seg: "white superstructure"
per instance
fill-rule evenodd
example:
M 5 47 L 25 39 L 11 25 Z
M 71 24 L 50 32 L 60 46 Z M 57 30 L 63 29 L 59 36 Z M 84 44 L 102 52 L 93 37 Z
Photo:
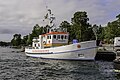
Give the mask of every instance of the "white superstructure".
M 120 37 L 115 37 L 114 40 L 114 46 L 119 46 L 120 48 Z

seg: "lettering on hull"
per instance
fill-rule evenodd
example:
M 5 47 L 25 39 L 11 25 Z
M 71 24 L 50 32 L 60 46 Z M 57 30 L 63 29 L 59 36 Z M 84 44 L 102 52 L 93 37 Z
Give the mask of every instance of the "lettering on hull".
M 49 50 L 32 50 L 32 52 L 36 52 L 39 53 L 37 52 L 42 53 L 49 53 Z

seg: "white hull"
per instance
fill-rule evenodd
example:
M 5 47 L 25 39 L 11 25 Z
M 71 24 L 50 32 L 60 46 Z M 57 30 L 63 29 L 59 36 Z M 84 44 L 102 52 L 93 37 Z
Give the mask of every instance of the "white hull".
M 82 42 L 74 44 L 72 44 L 64 46 L 51 48 L 39 49 L 25 49 L 25 54 L 28 56 L 34 57 L 38 57 L 46 59 L 52 59 L 67 60 L 94 60 L 94 59 L 96 55 L 96 51 L 97 53 L 96 48 L 96 41 L 85 41 L 87 42 Z

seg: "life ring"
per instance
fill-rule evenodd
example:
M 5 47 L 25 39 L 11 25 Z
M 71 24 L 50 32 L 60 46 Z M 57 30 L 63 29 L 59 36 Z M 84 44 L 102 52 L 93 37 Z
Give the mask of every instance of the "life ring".
M 77 48 L 81 48 L 81 44 L 80 46 L 78 43 Z
M 45 40 L 44 42 L 43 40 L 43 44 L 46 44 Z
M 50 39 L 49 42 L 50 44 Z

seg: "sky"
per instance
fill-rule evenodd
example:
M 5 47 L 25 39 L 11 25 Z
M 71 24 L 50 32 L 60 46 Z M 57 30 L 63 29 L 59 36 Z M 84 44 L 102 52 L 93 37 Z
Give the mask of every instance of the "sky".
M 28 34 L 31 33 L 32 29 L 35 24 L 40 24 L 38 25 L 42 26 L 46 23 L 44 21 L 43 23 L 44 16 L 46 13 L 46 6 L 47 6 L 51 9 L 54 14 L 56 18 L 56 23 L 58 26 L 61 22 L 67 20 L 65 21 L 71 22 L 71 18 L 72 18 L 74 13 L 78 11 L 86 11 L 89 19 L 89 23 L 92 24 L 102 25 L 106 25 L 107 23 L 115 20 L 117 15 L 120 14 L 120 0 L 0 0 L 0 41 L 10 41 L 13 37 L 14 34 L 20 34 L 23 36 Z

